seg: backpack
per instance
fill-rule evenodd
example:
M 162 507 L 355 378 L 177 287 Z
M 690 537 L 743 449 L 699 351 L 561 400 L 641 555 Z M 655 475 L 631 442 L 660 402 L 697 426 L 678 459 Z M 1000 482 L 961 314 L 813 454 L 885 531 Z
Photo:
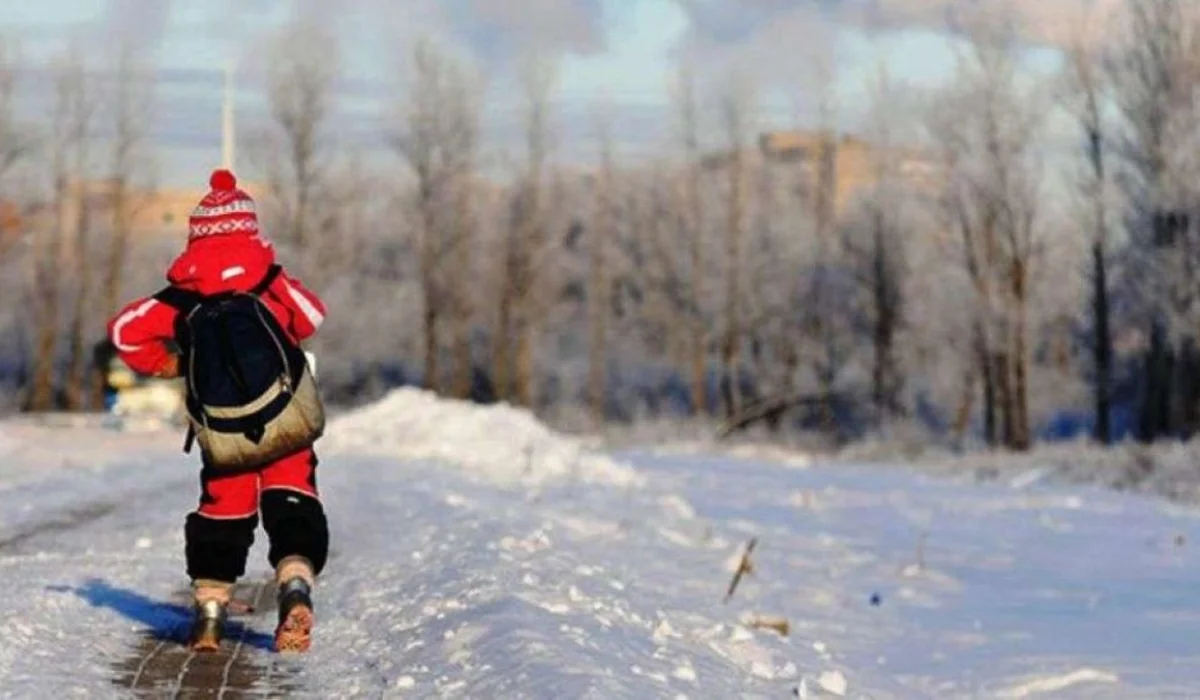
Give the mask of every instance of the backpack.
M 174 337 L 180 351 L 180 372 L 186 382 L 186 404 L 189 426 L 184 452 L 190 452 L 193 440 L 200 443 L 205 465 L 222 470 L 250 470 L 311 446 L 324 433 L 325 421 L 324 410 L 314 376 L 302 348 L 291 340 L 261 297 L 281 272 L 280 265 L 272 265 L 263 280 L 248 292 L 228 291 L 209 296 L 171 286 L 159 291 L 153 298 L 178 310 Z

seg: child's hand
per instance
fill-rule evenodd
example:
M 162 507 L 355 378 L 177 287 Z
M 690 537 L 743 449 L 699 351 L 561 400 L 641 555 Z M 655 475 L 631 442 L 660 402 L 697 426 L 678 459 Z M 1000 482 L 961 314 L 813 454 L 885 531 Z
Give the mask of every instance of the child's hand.
M 167 362 L 164 365 L 154 376 L 158 378 L 169 379 L 180 377 L 179 368 L 179 356 L 175 354 L 169 354 Z

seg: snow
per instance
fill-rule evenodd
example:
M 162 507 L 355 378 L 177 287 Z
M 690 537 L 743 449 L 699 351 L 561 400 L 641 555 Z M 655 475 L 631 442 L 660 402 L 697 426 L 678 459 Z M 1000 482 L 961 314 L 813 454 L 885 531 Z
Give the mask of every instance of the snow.
M 813 462 L 785 467 L 767 460 L 698 454 L 597 453 L 508 406 L 472 407 L 407 390 L 331 422 L 318 477 L 334 531 L 331 561 L 318 586 L 316 646 L 308 656 L 284 664 L 253 643 L 243 652 L 275 680 L 287 678 L 307 697 L 836 698 L 1143 698 L 1200 696 L 1200 644 L 1197 640 L 1200 522 L 1195 511 L 1156 499 L 1038 481 L 982 485 L 894 468 Z M 0 697 L 122 697 L 114 668 L 128 661 L 142 634 L 165 624 L 184 580 L 181 522 L 198 497 L 195 459 L 180 454 L 177 432 L 116 432 L 89 425 L 13 423 L 0 428 L 18 446 L 0 454 L 0 576 L 6 595 L 0 598 Z M 756 538 L 751 568 L 727 604 L 724 594 L 749 539 Z M 266 538 L 259 532 L 247 579 L 265 577 Z M 251 622 L 257 634 L 270 634 L 270 619 Z
M 1093 669 L 1081 669 L 1064 675 L 1044 678 L 1039 678 L 1003 691 L 998 696 L 1005 698 L 1025 698 L 1040 694 L 1061 690 L 1075 684 L 1092 682 L 1115 683 L 1120 680 L 1115 675 Z
M 9 431 L 0 425 L 0 458 L 7 458 L 8 455 L 14 452 L 18 449 L 19 443 L 15 438 L 9 435 Z
M 385 455 L 397 458 L 438 461 L 445 465 L 458 467 L 497 483 L 533 486 L 556 480 L 577 479 L 583 483 L 627 487 L 640 485 L 640 479 L 634 470 L 607 457 L 591 453 L 580 440 L 555 433 L 528 412 L 503 404 L 484 406 L 442 399 L 432 392 L 404 386 L 392 391 L 376 404 L 331 420 L 325 448 L 338 453 Z
M 890 465 L 953 479 L 982 483 L 1003 482 L 1017 490 L 1043 483 L 1073 484 L 1157 496 L 1182 504 L 1200 506 L 1200 438 L 1185 442 L 1167 441 L 1148 445 L 1131 440 L 1105 448 L 1086 439 L 1038 444 L 1025 453 L 981 449 L 955 450 L 908 434 L 888 439 L 863 439 L 838 450 L 814 449 L 780 443 L 779 435 L 761 434 L 762 440 L 755 440 L 753 432 L 723 440 L 694 436 L 679 437 L 680 427 L 664 422 L 661 427 L 676 438 L 653 441 L 653 452 L 662 455 L 720 455 L 735 459 L 772 462 L 782 468 L 803 469 L 813 464 Z M 633 434 L 645 442 L 644 429 L 618 431 L 620 436 L 609 436 L 608 445 L 627 447 Z M 698 428 L 688 427 L 689 433 L 700 433 Z

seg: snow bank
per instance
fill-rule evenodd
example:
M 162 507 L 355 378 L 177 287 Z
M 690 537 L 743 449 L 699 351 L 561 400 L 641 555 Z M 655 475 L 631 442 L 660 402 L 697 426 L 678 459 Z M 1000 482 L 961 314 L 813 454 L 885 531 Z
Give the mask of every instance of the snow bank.
M 347 453 L 384 455 L 397 458 L 435 460 L 455 465 L 478 476 L 500 483 L 536 484 L 549 481 L 575 479 L 581 482 L 625 487 L 643 485 L 642 477 L 633 469 L 606 456 L 589 451 L 580 440 L 556 433 L 540 422 L 529 411 L 502 404 L 486 406 L 443 398 L 429 391 L 406 387 L 393 391 L 376 403 L 330 420 L 324 443 L 325 449 Z
M 1077 684 L 1090 682 L 1119 683 L 1119 677 L 1109 672 L 1088 668 L 1084 668 L 1064 675 L 1035 679 L 1006 690 L 999 696 L 1005 698 L 1024 698 L 1039 694 L 1049 693 L 1062 690 Z
M 653 441 L 634 431 L 609 440 L 610 447 L 639 450 L 661 455 L 719 455 L 734 459 L 759 461 L 799 470 L 821 465 L 890 465 L 938 476 L 982 483 L 1003 483 L 1018 491 L 1043 484 L 1091 486 L 1116 491 L 1151 495 L 1181 504 L 1200 505 L 1200 438 L 1185 442 L 1169 441 L 1146 445 L 1130 441 L 1106 447 L 1084 440 L 1037 444 L 1025 454 L 1003 450 L 955 449 L 933 442 L 928 435 L 914 428 L 898 428 L 886 436 L 871 436 L 838 449 L 804 444 L 804 436 L 790 435 L 741 434 L 726 440 L 689 438 Z
M 943 448 L 927 447 L 915 455 L 898 452 L 890 454 L 877 449 L 852 448 L 830 459 L 840 462 L 886 463 L 902 462 L 907 466 L 937 475 L 964 478 L 983 483 L 1004 483 L 1019 491 L 1043 483 L 1088 485 L 1116 491 L 1152 495 L 1179 503 L 1200 504 L 1200 470 L 1195 469 L 1200 460 L 1200 440 L 1185 442 L 1165 442 L 1149 445 L 1127 442 L 1106 448 L 1083 440 L 1036 445 L 1026 454 L 1001 450 L 954 452 Z
M 0 420 L 0 490 L 11 487 L 14 483 L 30 478 L 36 478 L 48 471 L 64 468 L 82 468 L 97 469 L 128 459 L 130 452 L 147 459 L 172 460 L 181 455 L 182 431 L 169 426 L 156 429 L 146 427 L 136 430 L 127 430 L 120 426 L 106 427 L 107 416 L 92 414 L 53 414 L 24 414 Z
M 10 436 L 3 425 L 0 425 L 0 457 L 13 453 L 19 448 L 20 443 L 14 437 Z

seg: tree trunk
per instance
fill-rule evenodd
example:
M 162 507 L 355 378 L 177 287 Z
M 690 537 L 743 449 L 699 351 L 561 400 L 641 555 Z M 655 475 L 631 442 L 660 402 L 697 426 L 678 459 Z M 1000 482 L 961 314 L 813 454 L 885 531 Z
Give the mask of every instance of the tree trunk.
M 1027 349 L 1027 332 L 1023 318 L 1025 301 L 1021 301 L 1022 319 L 1016 330 L 1014 353 L 1013 391 L 1014 425 L 1013 448 L 1021 451 L 1028 450 L 1031 446 L 1032 440 L 1028 401 L 1028 367 L 1029 361 Z
M 85 357 L 85 346 L 83 338 L 84 315 L 86 311 L 85 295 L 81 284 L 72 305 L 72 317 L 68 332 L 68 363 L 64 387 L 65 408 L 70 411 L 78 411 L 83 409 L 86 398 L 85 391 L 87 365 Z
M 511 260 L 511 250 L 502 264 L 502 278 L 496 326 L 492 335 L 492 365 L 493 381 L 498 399 L 505 401 L 512 400 L 512 357 L 511 352 L 514 291 L 512 287 Z
M 69 361 L 66 376 L 65 392 L 66 408 L 72 411 L 78 411 L 84 408 L 87 371 L 86 350 L 84 338 L 88 299 L 92 293 L 92 263 L 88 242 L 89 215 L 87 198 L 85 193 L 80 198 L 76 214 L 74 243 L 75 253 L 76 288 L 72 305 L 71 318 L 68 334 Z
M 115 180 L 112 202 L 112 239 L 105 267 L 105 274 L 101 293 L 105 320 L 112 317 L 120 310 L 121 277 L 127 262 L 130 224 L 130 205 L 126 179 L 119 173 Z M 107 367 L 95 366 L 92 373 L 91 406 L 93 410 L 102 410 L 104 406 L 104 389 L 106 385 Z
M 995 372 L 985 333 L 980 321 L 975 322 L 976 349 L 975 355 L 979 364 L 978 373 L 982 380 L 984 415 L 984 433 L 986 442 L 989 447 L 995 447 L 999 441 L 997 418 L 997 392 Z
M 1096 375 L 1095 380 L 1095 408 L 1096 416 L 1095 439 L 1106 446 L 1112 443 L 1111 404 L 1112 346 L 1110 328 L 1110 309 L 1108 293 L 1105 247 L 1102 240 L 1098 240 L 1092 246 L 1093 270 L 1093 316 L 1095 329 L 1094 358 Z
M 534 342 L 535 324 L 533 309 L 536 302 L 533 287 L 533 268 L 537 237 L 532 229 L 537 225 L 525 220 L 520 230 L 520 249 L 517 256 L 518 264 L 514 285 L 513 344 L 511 350 L 512 363 L 510 377 L 512 398 L 518 405 L 533 408 Z
M 443 386 L 440 364 L 440 323 L 445 300 L 440 292 L 443 286 L 440 282 L 439 249 L 442 244 L 444 232 L 440 227 L 441 222 L 435 210 L 438 204 L 436 192 L 429 169 L 418 166 L 417 205 L 419 210 L 420 226 L 418 235 L 419 267 L 423 305 L 422 330 L 424 343 L 423 384 L 426 389 L 440 394 Z
M 51 298 L 44 301 L 37 332 L 36 354 L 34 360 L 31 397 L 29 404 L 30 411 L 51 411 L 56 405 L 55 376 L 55 355 L 58 340 L 57 325 L 57 300 Z
M 1015 440 L 1015 419 L 1012 365 L 1012 358 L 1010 353 L 1005 350 L 991 353 L 991 368 L 995 391 L 995 400 L 999 415 L 1000 443 L 1007 447 L 1012 447 Z
M 459 313 L 455 319 L 454 344 L 454 364 L 452 388 L 453 397 L 466 400 L 471 398 L 474 381 L 474 369 L 471 336 L 472 324 L 471 313 Z
M 1112 344 L 1110 326 L 1110 309 L 1107 276 L 1106 242 L 1107 238 L 1107 214 L 1103 188 L 1106 180 L 1103 142 L 1095 90 L 1088 93 L 1090 122 L 1086 129 L 1089 142 L 1089 156 L 1097 188 L 1094 197 L 1094 215 L 1097 228 L 1092 246 L 1092 304 L 1094 332 L 1093 358 L 1095 367 L 1095 439 L 1103 445 L 1112 444 L 1111 406 Z
M 694 416 L 707 415 L 709 410 L 708 383 L 707 350 L 703 328 L 699 328 L 694 334 L 691 346 L 691 399 Z
M 535 326 L 533 320 L 526 315 L 521 322 L 514 349 L 513 398 L 517 404 L 533 410 L 535 401 L 534 388 L 535 366 L 534 348 L 535 342 Z
M 964 368 L 959 402 L 956 408 L 953 429 L 954 440 L 957 445 L 961 443 L 969 425 L 975 398 L 975 372 L 969 365 Z
M 1171 358 L 1169 350 L 1166 345 L 1165 332 L 1160 321 L 1151 321 L 1150 338 L 1150 346 L 1146 354 L 1142 405 L 1139 418 L 1139 441 L 1149 443 L 1167 434 L 1168 428 L 1170 397 Z
M 1018 257 L 1013 263 L 1011 271 L 1011 281 L 1013 293 L 1013 302 L 1016 308 L 1016 318 L 1013 336 L 1012 361 L 1012 383 L 1013 436 L 1010 447 L 1019 450 L 1027 450 L 1031 444 L 1031 429 L 1028 404 L 1028 369 L 1029 359 L 1027 335 L 1028 328 L 1027 269 L 1024 261 Z
M 836 359 L 833 355 L 833 349 L 827 344 L 825 350 L 826 360 L 818 376 L 820 389 L 822 430 L 827 434 L 836 435 L 838 440 L 841 441 L 841 430 L 837 420 L 834 404 L 834 385 L 836 377 Z M 823 338 L 828 337 L 822 334 Z M 822 324 L 823 329 L 826 324 Z
M 57 407 L 57 396 L 55 377 L 59 332 L 60 300 L 62 291 L 60 270 L 65 261 L 66 221 L 69 210 L 69 190 L 67 186 L 65 173 L 59 169 L 55 184 L 56 206 L 56 220 L 52 233 L 48 236 L 46 231 L 38 232 L 37 255 L 35 281 L 38 306 L 35 354 L 33 360 L 32 385 L 28 407 L 33 411 L 47 411 Z
M 894 349 L 897 319 L 889 267 L 887 263 L 882 213 L 877 211 L 874 232 L 874 260 L 873 291 L 875 310 L 875 320 L 873 336 L 874 350 L 874 359 L 872 371 L 872 391 L 877 423 L 882 424 L 895 409 L 896 399 Z
M 692 395 L 693 415 L 698 416 L 709 415 L 708 366 L 708 331 L 702 310 L 704 302 L 702 298 L 700 284 L 705 266 L 702 200 L 698 167 L 693 160 L 688 163 L 687 202 L 692 214 L 688 240 L 690 256 L 690 301 L 692 317 L 691 352 Z M 695 154 L 689 151 L 689 157 L 695 159 Z
M 609 315 L 611 304 L 611 293 L 608 277 L 606 248 L 612 227 L 612 188 L 610 164 L 607 152 L 598 195 L 599 203 L 597 221 L 590 232 L 588 309 L 589 323 L 588 366 L 588 394 L 593 423 L 597 427 L 602 426 L 606 419 L 607 389 L 607 335 Z
M 456 249 L 456 268 L 465 277 L 455 290 L 454 348 L 453 393 L 459 399 L 470 399 L 474 382 L 474 370 L 472 346 L 472 333 L 474 314 L 474 304 L 470 294 L 473 287 L 470 283 L 469 271 L 473 269 L 472 260 L 473 242 L 471 235 L 470 215 L 468 212 L 470 195 L 460 194 L 457 223 L 459 231 L 455 241 Z
M 425 342 L 424 351 L 424 387 L 431 391 L 440 393 L 442 384 L 440 375 L 439 358 L 440 351 L 439 340 L 439 324 L 440 318 L 438 305 L 431 300 L 435 293 L 428 283 L 425 287 L 426 302 L 424 308 L 422 329 Z
M 738 370 L 740 362 L 741 320 L 740 316 L 741 264 L 740 253 L 744 211 L 741 154 L 735 156 L 731 184 L 730 207 L 726 246 L 727 264 L 725 316 L 725 335 L 722 345 L 722 357 L 725 376 L 725 403 L 726 417 L 732 417 L 741 411 L 740 379 Z
M 740 360 L 739 355 L 738 339 L 735 331 L 727 331 L 723 342 L 721 355 L 723 368 L 722 395 L 726 417 L 731 418 L 739 413 L 741 409 L 739 378 L 737 374 L 737 365 Z
M 607 322 L 608 294 L 605 293 L 604 271 L 593 270 L 593 289 L 604 297 L 592 302 L 591 324 L 589 346 L 588 392 L 593 421 L 598 428 L 606 419 L 607 379 L 607 351 Z
M 1175 383 L 1177 389 L 1177 410 L 1178 416 L 1176 427 L 1179 437 L 1184 440 L 1189 440 L 1196 434 L 1198 421 L 1200 423 L 1200 357 L 1194 337 L 1186 337 L 1181 345 Z

